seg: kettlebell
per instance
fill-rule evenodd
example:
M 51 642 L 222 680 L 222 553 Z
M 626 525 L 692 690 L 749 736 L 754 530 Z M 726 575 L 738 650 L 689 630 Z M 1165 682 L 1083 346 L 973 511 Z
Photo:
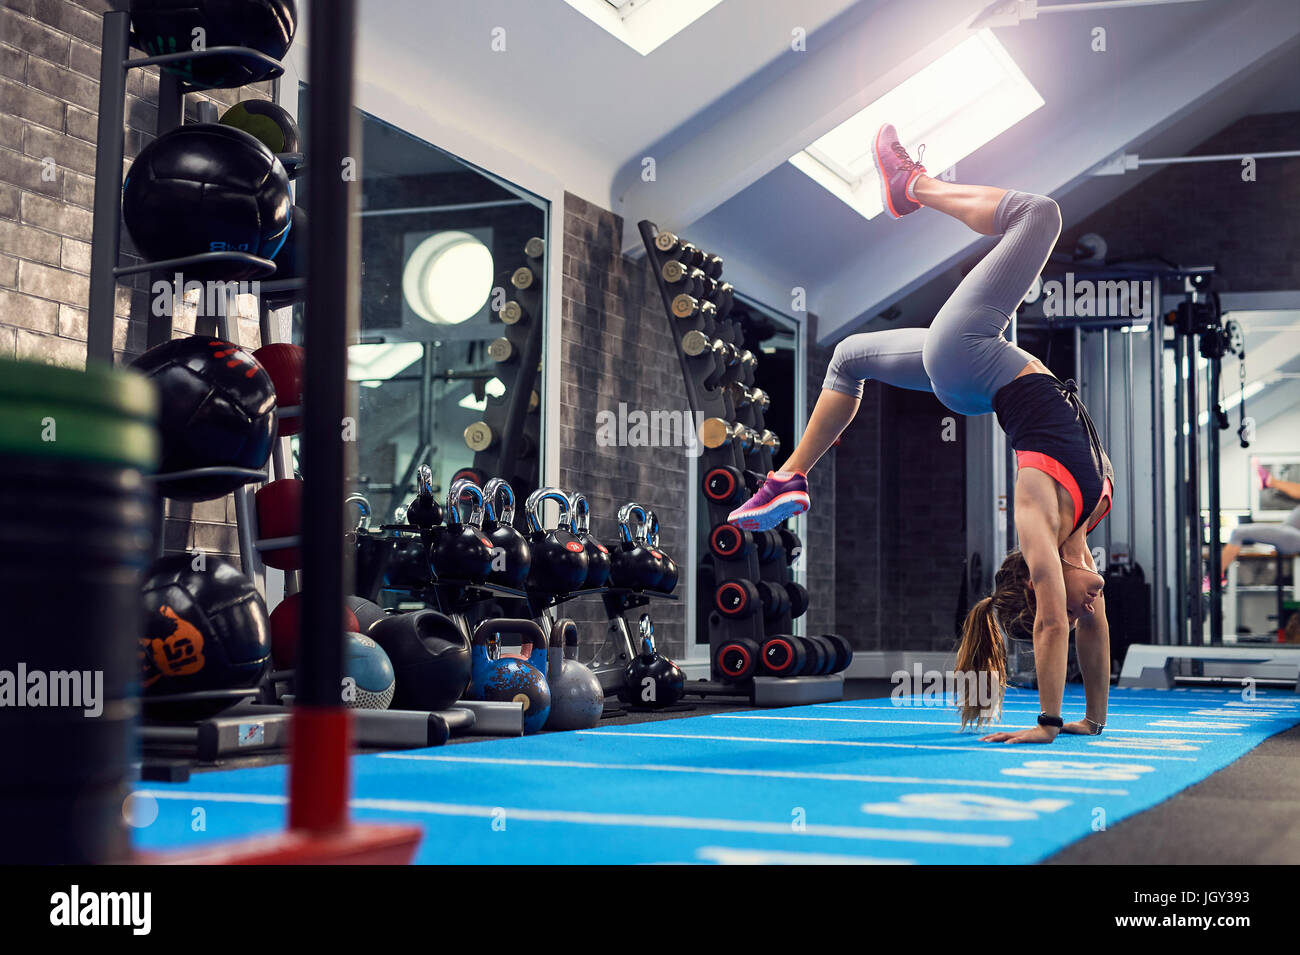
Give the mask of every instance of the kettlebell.
M 385 615 L 371 623 L 367 635 L 386 652 L 394 668 L 396 686 L 391 709 L 429 711 L 446 709 L 465 693 L 471 682 L 471 647 L 465 633 L 451 618 L 431 609 L 407 613 Z
M 546 635 L 534 621 L 523 619 L 498 618 L 483 621 L 475 628 L 472 638 L 472 662 L 469 695 L 472 700 L 521 703 L 524 711 L 524 734 L 535 733 L 545 725 L 551 709 L 551 692 L 546 676 L 548 646 Z M 528 661 L 507 657 L 494 658 L 489 651 L 493 638 L 503 633 L 518 635 L 523 645 L 531 644 L 532 652 Z
M 588 561 L 588 569 L 583 589 L 592 589 L 607 586 L 610 575 L 610 551 L 590 534 L 590 507 L 584 495 L 578 492 L 573 492 L 569 496 L 573 533 L 584 546 Z
M 635 502 L 629 502 L 619 509 L 617 519 L 621 541 L 611 552 L 611 580 L 616 587 L 634 589 L 653 589 L 662 577 L 662 572 L 657 559 L 642 542 L 639 532 L 632 529 L 631 522 L 633 516 L 639 517 L 642 526 L 645 522 L 645 509 Z
M 482 489 L 468 479 L 459 479 L 452 484 L 447 501 L 447 525 L 437 531 L 434 542 L 430 545 L 428 558 L 436 577 L 458 579 L 478 583 L 486 580 L 491 570 L 493 554 L 492 545 L 481 529 L 484 511 L 484 497 Z M 462 521 L 461 496 L 467 494 L 476 500 L 468 518 Z
M 582 587 L 588 573 L 588 558 L 583 544 L 568 528 L 569 501 L 563 492 L 553 487 L 538 488 L 529 495 L 525 505 L 527 518 L 531 531 L 527 538 L 532 551 L 532 562 L 527 581 L 528 589 L 557 594 L 565 594 Z M 557 501 L 563 509 L 556 529 L 544 529 L 540 514 L 542 503 L 548 499 Z
M 659 541 L 660 524 L 656 514 L 653 510 L 647 510 L 643 533 L 644 542 L 653 555 L 657 556 L 657 563 L 661 571 L 661 578 L 653 589 L 665 593 L 672 593 L 678 581 L 678 569 L 675 561 L 665 552 L 660 548 Z
M 556 621 L 551 631 L 547 675 L 551 691 L 551 711 L 547 724 L 548 728 L 556 730 L 570 730 L 591 728 L 597 725 L 602 717 L 604 705 L 604 693 L 597 676 L 577 659 L 579 632 L 576 624 L 572 619 L 564 618 Z
M 522 587 L 531 567 L 532 555 L 528 541 L 513 525 L 515 510 L 515 497 L 511 484 L 500 478 L 492 478 L 483 489 L 486 520 L 481 527 L 494 549 L 493 568 L 488 578 L 490 582 L 513 588 Z M 498 520 L 496 514 L 496 502 L 503 494 L 506 499 Z
M 417 468 L 417 495 L 406 508 L 405 521 L 412 525 L 427 529 L 443 523 L 443 514 L 434 497 L 432 471 L 429 465 L 423 464 Z
M 626 703 L 659 709 L 676 703 L 684 694 L 685 678 L 683 671 L 674 663 L 656 652 L 653 636 L 653 625 L 649 614 L 642 614 L 639 624 L 641 647 L 640 651 L 624 670 L 625 683 L 618 696 Z

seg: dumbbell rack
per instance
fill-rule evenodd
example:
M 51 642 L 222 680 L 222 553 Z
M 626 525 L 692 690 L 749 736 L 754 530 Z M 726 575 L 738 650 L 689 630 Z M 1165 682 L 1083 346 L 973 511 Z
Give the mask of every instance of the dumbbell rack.
M 255 61 L 269 70 L 269 79 L 283 75 L 283 66 L 264 53 L 245 47 L 222 47 L 155 56 L 131 57 L 130 14 L 123 11 L 110 11 L 104 14 L 88 311 L 88 360 L 112 363 L 117 284 L 147 272 L 152 282 L 170 282 L 175 275 L 191 268 L 223 263 L 256 267 L 261 278 L 275 275 L 275 263 L 248 253 L 227 251 L 121 266 L 122 165 L 124 160 L 126 74 L 131 69 L 213 57 L 239 57 Z M 155 522 L 155 548 L 160 555 L 164 545 L 164 501 L 168 479 L 206 475 L 244 477 L 245 483 L 233 493 L 242 570 L 265 595 L 265 575 L 259 544 L 267 549 L 292 545 L 296 539 L 257 542 L 252 501 L 254 486 L 268 478 L 265 471 L 230 468 L 212 468 L 180 474 L 153 476 L 160 493 Z M 261 344 L 270 344 L 280 337 L 269 315 L 271 303 L 280 308 L 302 298 L 303 279 L 259 281 Z M 155 134 L 160 136 L 184 124 L 184 97 L 190 90 L 178 75 L 162 69 L 159 75 L 159 99 Z M 173 334 L 172 314 L 149 308 L 145 347 L 150 348 L 170 340 Z M 227 322 L 224 315 L 198 317 L 195 334 L 212 334 L 239 345 L 238 322 Z M 276 440 L 270 461 L 275 478 L 293 476 L 286 440 Z M 297 170 L 304 162 L 300 152 L 277 155 L 286 169 Z M 198 103 L 199 119 L 204 122 L 216 122 L 216 108 L 209 102 Z M 298 408 L 277 408 L 277 417 L 298 414 Z M 286 592 L 296 588 L 295 575 L 286 574 Z M 226 298 L 227 311 L 235 311 L 233 292 Z
M 481 420 L 470 425 L 465 432 L 465 442 L 474 452 L 473 469 L 479 472 L 479 485 L 488 476 L 499 476 L 508 481 L 522 500 L 536 485 L 536 469 L 540 448 L 539 403 L 534 403 L 541 364 L 544 269 L 545 240 L 535 237 L 526 243 L 524 251 L 528 263 L 502 273 L 500 285 L 514 296 L 494 312 L 492 318 L 504 325 L 503 334 L 488 345 L 488 353 L 496 362 L 495 374 L 506 388 L 501 396 L 487 396 L 485 410 Z M 529 461 L 534 465 L 531 469 L 524 466 Z
M 682 239 L 661 231 L 652 221 L 637 223 L 662 300 L 685 381 L 688 402 L 697 421 L 716 419 L 748 429 L 713 448 L 701 447 L 700 472 L 706 477 L 712 469 L 731 468 L 733 474 L 743 474 L 751 492 L 757 489 L 762 475 L 773 469 L 773 450 L 777 445 L 765 427 L 763 410 L 756 401 L 736 401 L 754 388 L 755 357 L 745 350 L 741 324 L 727 319 L 734 301 L 734 287 L 721 280 L 721 260 L 710 257 L 711 274 L 690 265 L 698 250 Z M 762 561 L 756 551 L 724 561 L 705 548 L 714 573 L 715 591 L 707 596 L 712 606 L 708 615 L 711 674 L 714 680 L 722 680 L 716 659 L 718 647 L 728 641 L 746 637 L 761 646 L 768 635 L 789 634 L 793 623 L 788 600 L 779 601 L 768 615 L 756 597 L 758 584 L 765 584 L 784 597 L 784 584 L 794 580 L 788 565 L 793 558 L 782 545 Z M 760 677 L 733 687 L 716 687 L 717 692 L 749 692 L 756 701 L 777 704 L 838 699 L 842 696 L 842 677 L 834 674 L 777 680 Z M 728 590 L 755 602 L 752 610 L 743 615 L 724 611 L 722 586 L 729 581 Z M 732 506 L 703 495 L 710 528 L 726 523 Z M 687 354 L 683 340 L 694 330 L 723 345 L 695 355 Z M 678 279 L 671 282 L 665 268 Z M 685 270 L 667 263 L 686 264 Z

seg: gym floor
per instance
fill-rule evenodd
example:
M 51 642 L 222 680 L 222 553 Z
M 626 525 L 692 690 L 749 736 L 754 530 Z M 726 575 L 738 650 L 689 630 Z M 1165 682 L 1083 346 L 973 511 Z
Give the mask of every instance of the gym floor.
M 1050 747 L 1019 747 L 1013 757 L 1039 767 L 1051 759 L 1054 784 L 997 775 L 983 781 L 977 764 L 953 751 L 998 748 L 957 734 L 951 708 L 905 709 L 870 704 L 892 695 L 888 681 L 849 680 L 841 704 L 760 710 L 744 702 L 701 698 L 664 711 L 614 714 L 593 731 L 505 740 L 458 736 L 450 747 L 360 757 L 355 764 L 355 812 L 406 813 L 429 828 L 421 861 L 436 861 L 443 852 L 483 853 L 476 821 L 493 799 L 534 812 L 538 827 L 501 859 L 521 861 L 568 825 L 614 827 L 601 852 L 630 852 L 648 828 L 667 830 L 641 860 L 684 861 L 670 852 L 674 840 L 720 841 L 708 830 L 736 825 L 728 846 L 684 844 L 679 851 L 704 861 L 851 861 L 872 849 L 871 861 L 932 861 L 913 840 L 952 841 L 942 849 L 998 861 L 1003 851 L 1046 864 L 1282 864 L 1300 857 L 1300 700 L 1286 692 L 1264 691 L 1254 702 L 1243 702 L 1239 692 L 1198 687 L 1167 691 L 1112 691 L 1112 724 L 1099 751 L 1088 738 L 1064 737 Z M 140 786 L 161 803 L 160 822 L 137 833 L 143 849 L 178 848 L 190 839 L 181 822 L 194 804 L 248 801 L 229 836 L 277 825 L 282 799 L 281 759 L 258 759 L 195 768 L 237 771 L 197 774 L 185 787 Z M 792 854 L 764 821 L 785 812 L 792 782 L 801 801 L 816 802 L 807 779 L 852 785 L 849 800 L 827 793 L 828 803 L 815 811 L 828 842 Z M 970 787 L 971 792 L 949 798 L 978 802 L 976 814 L 913 813 L 891 809 L 899 803 L 868 803 L 875 827 L 864 828 L 855 807 L 860 799 L 895 799 L 898 784 L 931 784 L 942 800 L 944 786 Z M 1073 841 L 1064 807 L 1097 811 L 1072 793 L 1090 793 L 1116 815 L 1113 823 Z M 1016 724 L 1036 697 L 1011 691 L 1005 721 Z M 1260 737 L 1240 742 L 1207 739 L 1240 736 L 1247 722 L 1228 723 L 1238 713 L 1255 717 Z M 657 808 L 651 814 L 619 797 L 621 785 Z M 670 787 L 682 806 L 667 801 L 660 816 L 655 786 Z M 741 803 L 727 790 L 728 776 L 746 777 Z M 1122 800 L 1132 794 L 1150 806 L 1133 813 Z M 1169 790 L 1138 792 L 1163 774 Z M 1176 764 L 1200 762 L 1202 749 L 1216 772 Z M 1036 854 L 1039 838 L 1062 847 Z M 1122 775 L 1134 765 L 1152 776 Z M 660 724 L 646 733 L 630 729 Z M 832 839 L 850 840 L 831 850 Z

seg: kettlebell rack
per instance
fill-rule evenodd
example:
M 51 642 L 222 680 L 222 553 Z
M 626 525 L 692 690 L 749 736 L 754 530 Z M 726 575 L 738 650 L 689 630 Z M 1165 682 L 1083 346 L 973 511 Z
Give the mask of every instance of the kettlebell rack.
M 764 425 L 765 394 L 755 386 L 756 356 L 744 347 L 743 325 L 728 318 L 734 304 L 735 287 L 722 280 L 723 260 L 646 220 L 637 223 L 661 297 L 684 378 L 688 401 L 699 428 L 700 464 L 704 502 L 711 530 L 704 547 L 715 584 L 707 614 L 712 680 L 727 680 L 717 660 L 720 648 L 735 640 L 748 640 L 760 648 L 769 637 L 791 633 L 794 616 L 786 584 L 794 584 L 789 565 L 797 554 L 798 538 L 786 529 L 751 535 L 727 524 L 728 513 L 744 498 L 744 489 L 754 492 L 774 465 L 772 456 L 779 448 L 779 438 Z M 781 679 L 791 685 L 775 691 L 746 679 L 726 685 L 693 686 L 690 691 L 716 695 L 746 694 L 782 702 L 813 702 L 842 698 L 842 677 L 832 674 Z M 709 542 L 718 533 L 729 536 L 732 552 L 723 558 Z

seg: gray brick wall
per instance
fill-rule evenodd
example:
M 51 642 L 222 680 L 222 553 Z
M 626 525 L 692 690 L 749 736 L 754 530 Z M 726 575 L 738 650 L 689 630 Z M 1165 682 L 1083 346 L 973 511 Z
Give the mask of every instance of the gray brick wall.
M 85 362 L 102 14 L 112 6 L 108 0 L 5 0 L 0 7 L 0 356 L 80 368 Z M 197 547 L 238 560 L 232 498 L 197 504 L 169 503 L 164 537 L 168 549 Z M 128 73 L 125 119 L 127 131 L 124 168 L 152 136 L 157 122 L 158 73 L 156 68 Z M 143 352 L 148 310 L 147 279 L 140 277 L 134 287 L 118 287 L 114 347 L 117 362 L 125 364 Z M 214 91 L 204 95 L 222 109 L 241 99 L 269 97 L 269 83 L 241 90 Z M 258 327 L 250 308 L 239 321 L 240 341 L 248 347 L 258 347 Z M 176 316 L 177 335 L 194 331 L 193 308 Z M 187 118 L 194 120 L 199 96 L 187 96 Z M 134 259 L 128 235 L 122 230 L 126 261 Z
M 661 301 L 647 261 L 625 257 L 617 250 L 622 227 L 619 217 L 566 192 L 564 210 L 561 399 L 561 483 L 585 494 L 593 509 L 592 533 L 605 543 L 617 540 L 615 514 L 620 506 L 632 499 L 656 510 L 661 521 L 661 544 L 681 565 L 685 576 L 687 495 L 695 490 L 687 486 L 687 460 L 682 448 L 602 447 L 596 444 L 596 415 L 604 409 L 617 413 L 620 401 L 642 412 L 688 410 L 684 384 Z M 685 649 L 684 613 L 680 603 L 658 600 L 650 607 L 662 653 L 680 657 Z M 581 623 L 584 641 L 603 639 L 605 617 L 597 601 L 578 601 L 564 609 Z
M 1181 264 L 1217 264 L 1224 288 L 1239 291 L 1294 289 L 1300 286 L 1300 258 L 1295 255 L 1296 235 L 1295 210 L 1300 209 L 1300 159 L 1262 159 L 1257 162 L 1255 182 L 1243 182 L 1239 162 L 1169 165 L 1086 219 L 1065 229 L 1057 248 L 1068 251 L 1080 235 L 1094 231 L 1105 238 L 1111 259 L 1154 253 Z M 1246 116 L 1187 152 L 1191 155 L 1232 154 L 1237 155 L 1294 149 L 1300 113 L 1289 112 Z

